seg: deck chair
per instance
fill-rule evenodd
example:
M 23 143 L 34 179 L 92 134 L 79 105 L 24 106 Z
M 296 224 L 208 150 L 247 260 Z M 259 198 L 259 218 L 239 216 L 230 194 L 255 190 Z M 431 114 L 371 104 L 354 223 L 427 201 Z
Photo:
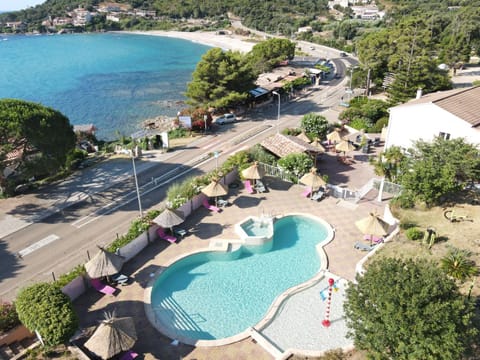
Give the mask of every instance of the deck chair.
M 216 212 L 220 212 L 220 209 L 214 205 L 211 205 L 208 201 L 207 199 L 204 199 L 202 203 L 205 208 L 211 211 Z
M 177 240 L 177 238 L 173 236 L 166 234 L 164 229 L 161 227 L 159 227 L 156 232 L 157 232 L 157 235 L 162 239 L 167 241 L 171 243 L 175 243 Z
M 261 180 L 257 180 L 255 186 L 256 191 L 260 193 L 266 192 L 266 188 L 262 181 Z
M 114 284 L 121 285 L 127 285 L 129 280 L 129 277 L 123 274 L 119 273 L 110 277 L 110 279 Z
M 131 350 L 130 350 L 124 354 L 120 359 L 121 360 L 132 360 L 139 356 L 139 355 Z
M 91 279 L 91 283 L 93 287 L 93 288 L 102 293 L 108 295 L 113 295 L 116 291 L 117 289 L 106 284 L 102 283 L 100 279 Z
M 319 190 L 315 193 L 314 193 L 310 199 L 313 200 L 318 201 L 323 199 L 325 195 L 325 194 L 324 190 L 320 190 L 322 189 Z
M 219 199 L 218 198 L 217 203 L 220 207 L 225 207 L 229 205 L 230 204 L 227 200 L 221 199 Z
M 356 242 L 354 246 L 354 248 L 362 251 L 369 251 L 373 250 L 373 249 L 376 245 L 377 244 L 368 245 L 360 242 Z
M 369 241 L 374 244 L 382 243 L 384 241 L 383 237 L 379 237 L 366 234 L 368 235 L 364 235 L 364 240 Z
M 308 197 L 312 191 L 313 190 L 309 187 L 307 187 L 302 194 L 303 197 Z
M 244 185 L 245 183 L 245 188 L 247 191 L 247 192 L 251 194 L 254 193 L 254 189 L 252 187 L 250 180 L 245 180 Z

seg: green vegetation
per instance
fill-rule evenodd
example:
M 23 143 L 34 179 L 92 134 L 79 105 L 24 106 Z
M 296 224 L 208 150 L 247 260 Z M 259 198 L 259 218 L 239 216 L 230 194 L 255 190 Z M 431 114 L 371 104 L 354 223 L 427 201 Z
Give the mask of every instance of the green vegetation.
M 299 177 L 300 177 L 304 174 L 309 172 L 314 165 L 312 158 L 308 155 L 304 153 L 292 153 L 278 160 L 278 166 L 290 174 L 290 180 L 295 183 L 297 182 Z
M 0 334 L 7 332 L 17 326 L 20 325 L 20 321 L 18 317 L 14 303 L 0 302 Z
M 86 271 L 83 263 L 80 265 L 76 266 L 74 269 L 67 273 L 66 274 L 62 274 L 54 283 L 57 287 L 61 288 L 63 287 L 79 276 L 81 276 L 86 275 Z
M 278 65 L 280 62 L 293 59 L 295 52 L 295 44 L 288 39 L 272 38 L 256 44 L 248 54 L 247 58 L 257 77 L 261 73 L 268 72 Z
M 31 332 L 38 331 L 42 338 L 46 346 L 53 346 L 64 343 L 74 334 L 78 327 L 78 318 L 74 310 L 71 302 L 68 296 L 62 293 L 60 289 L 53 284 L 45 283 L 38 283 L 21 290 L 16 299 L 16 307 L 19 319 Z
M 57 111 L 39 104 L 25 101 L 8 99 L 0 99 L 0 194 L 12 194 L 17 184 L 24 183 L 31 178 L 41 178 L 55 174 L 66 167 L 68 157 L 75 147 L 75 135 L 67 117 Z M 14 168 L 17 179 L 13 176 L 9 177 L 4 176 L 6 167 Z M 7 154 L 11 154 L 14 150 L 20 155 L 6 162 Z
M 462 282 L 478 274 L 478 269 L 474 261 L 471 260 L 472 253 L 470 251 L 463 249 L 459 249 L 451 246 L 448 252 L 440 261 L 440 265 L 442 270 L 444 270 L 447 275 L 453 278 Z
M 366 133 L 377 133 L 381 132 L 382 128 L 388 124 L 388 116 L 389 118 L 388 109 L 391 105 L 383 100 L 370 99 L 363 97 L 356 97 L 350 101 L 349 108 L 343 111 L 339 116 L 339 120 L 346 122 L 350 126 L 358 130 L 365 130 Z
M 405 232 L 406 237 L 411 240 L 418 240 L 423 239 L 424 235 L 424 232 L 421 230 L 415 227 L 410 227 L 412 228 L 408 228 Z
M 368 351 L 370 357 L 376 359 L 458 359 L 473 345 L 474 338 L 478 333 L 473 324 L 474 309 L 473 302 L 460 294 L 453 280 L 447 277 L 443 271 L 433 263 L 422 260 L 407 260 L 388 258 L 374 261 L 369 265 L 364 276 L 356 276 L 357 284 L 351 284 L 347 290 L 347 298 L 344 305 L 350 337 L 353 338 L 356 348 Z
M 309 113 L 302 117 L 300 127 L 306 134 L 311 140 L 316 139 L 323 139 L 325 138 L 330 126 L 328 122 L 324 116 L 313 113 Z

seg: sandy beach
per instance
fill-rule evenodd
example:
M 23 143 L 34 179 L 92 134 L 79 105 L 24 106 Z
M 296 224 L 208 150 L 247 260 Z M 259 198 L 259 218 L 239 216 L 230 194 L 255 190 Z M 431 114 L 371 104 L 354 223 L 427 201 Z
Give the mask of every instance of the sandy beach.
M 227 50 L 235 50 L 244 53 L 249 52 L 256 43 L 247 39 L 249 38 L 236 35 L 228 35 L 230 34 L 221 35 L 214 32 L 191 32 L 169 31 L 158 31 L 155 30 L 151 31 L 141 31 L 127 32 L 134 34 L 156 36 L 161 36 L 182 39 L 213 47 L 218 47 Z

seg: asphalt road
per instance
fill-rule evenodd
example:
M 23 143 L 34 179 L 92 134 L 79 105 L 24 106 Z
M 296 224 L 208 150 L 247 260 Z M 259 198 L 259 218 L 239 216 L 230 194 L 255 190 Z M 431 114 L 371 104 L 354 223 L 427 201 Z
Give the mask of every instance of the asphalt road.
M 128 159 L 116 162 L 104 162 L 85 172 L 86 176 L 62 183 L 59 187 L 48 187 L 41 196 L 59 199 L 56 204 L 64 197 L 79 193 L 79 200 L 54 209 L 31 209 L 31 213 L 42 212 L 49 215 L 39 218 L 33 223 L 3 238 L 0 244 L 0 299 L 12 300 L 20 288 L 35 282 L 51 280 L 88 260 L 87 253 L 95 254 L 97 245 L 105 245 L 111 243 L 117 235 L 126 233 L 132 220 L 139 215 L 139 210 L 132 173 L 132 162 Z M 346 80 L 333 78 L 333 73 L 330 81 L 315 88 L 296 99 L 282 99 L 280 110 L 280 121 L 277 121 L 278 107 L 274 103 L 252 111 L 235 124 L 228 124 L 178 150 L 153 158 L 143 158 L 136 161 L 141 195 L 143 212 L 156 208 L 161 208 L 165 200 L 168 187 L 174 182 L 211 171 L 233 153 L 251 146 L 285 127 L 296 127 L 304 114 L 311 112 L 327 114 L 338 105 L 345 92 Z M 343 58 L 334 60 L 338 74 L 345 75 L 347 69 L 344 62 L 355 61 Z M 215 150 L 219 153 L 218 159 L 210 156 Z

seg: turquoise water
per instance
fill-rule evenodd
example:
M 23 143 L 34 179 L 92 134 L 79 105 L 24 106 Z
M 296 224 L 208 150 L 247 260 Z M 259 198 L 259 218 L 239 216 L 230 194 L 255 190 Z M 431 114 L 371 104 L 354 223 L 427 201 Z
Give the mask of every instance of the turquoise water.
M 172 334 L 179 335 L 192 339 L 212 340 L 233 336 L 258 323 L 264 316 L 276 297 L 289 288 L 311 279 L 319 270 L 321 265 L 315 246 L 327 237 L 327 229 L 319 222 L 305 216 L 287 216 L 277 221 L 274 225 L 273 247 L 270 251 L 262 254 L 253 254 L 243 250 L 238 259 L 227 259 L 228 254 L 211 252 L 195 254 L 180 260 L 168 268 L 157 280 L 152 290 L 151 303 L 156 316 L 163 325 L 170 327 Z
M 117 138 L 117 132 L 128 135 L 139 129 L 139 124 L 144 120 L 161 115 L 174 116 L 183 106 L 183 93 L 194 69 L 203 54 L 208 50 L 207 46 L 173 38 L 127 34 L 105 33 L 107 34 L 86 34 L 46 36 L 10 36 L 0 35 L 0 98 L 14 98 L 37 102 L 60 111 L 67 116 L 72 124 L 82 124 L 93 123 L 99 128 L 98 137 L 105 139 Z
M 270 233 L 270 228 L 268 222 L 266 223 L 259 221 L 255 221 L 251 219 L 240 225 L 242 228 L 248 236 L 266 236 Z

